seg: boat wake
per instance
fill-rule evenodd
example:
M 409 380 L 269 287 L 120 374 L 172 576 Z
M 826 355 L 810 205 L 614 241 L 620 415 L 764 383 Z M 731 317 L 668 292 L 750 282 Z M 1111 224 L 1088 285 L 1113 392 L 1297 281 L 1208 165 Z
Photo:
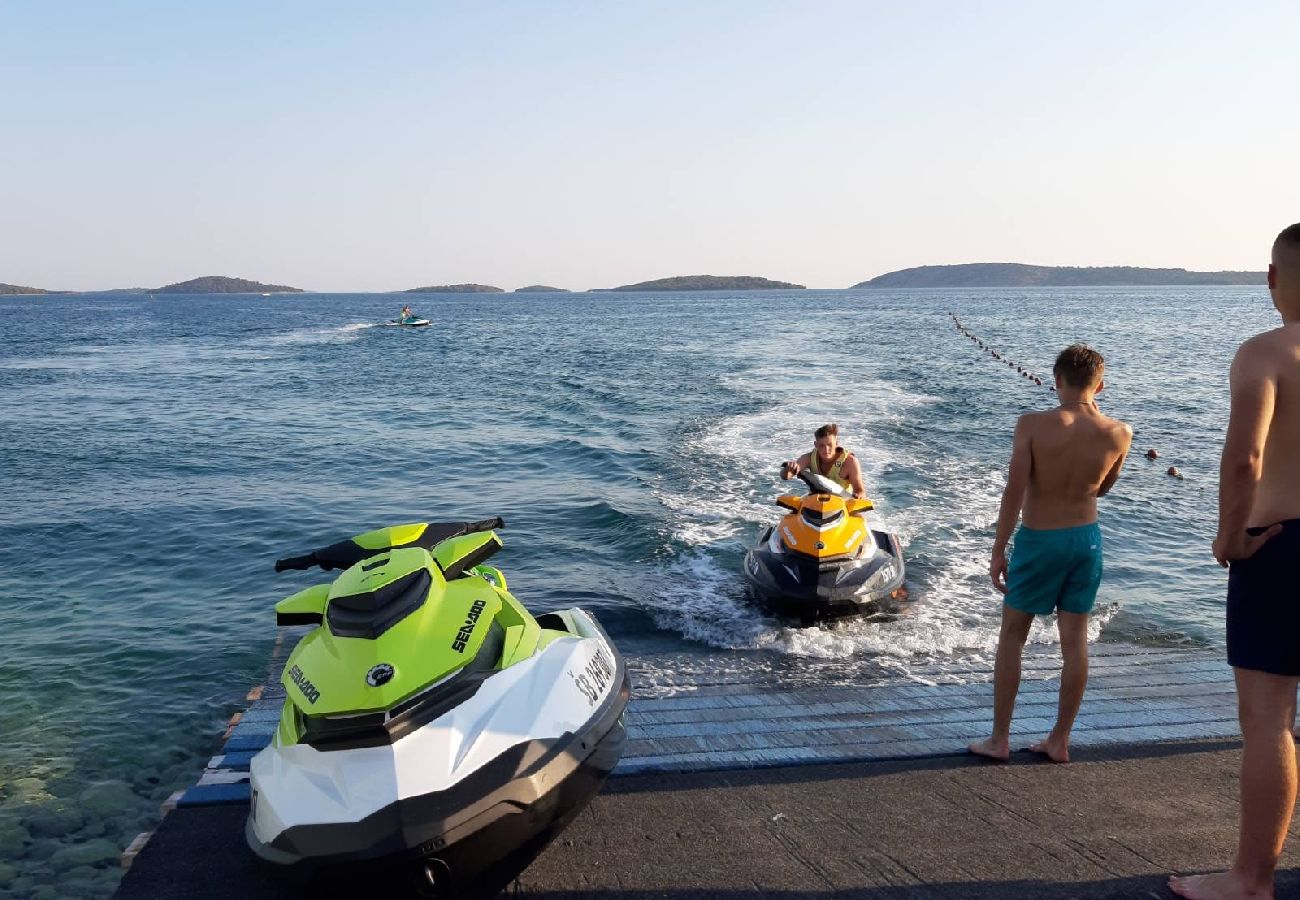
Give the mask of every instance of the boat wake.
M 938 398 L 867 378 L 845 385 L 841 372 L 811 373 L 803 370 L 798 392 L 792 392 L 782 371 L 747 373 L 742 388 L 759 399 L 758 410 L 701 425 L 683 439 L 677 458 L 701 464 L 678 474 L 682 486 L 661 485 L 656 495 L 667 513 L 665 536 L 672 546 L 646 604 L 657 626 L 713 647 L 773 651 L 806 659 L 851 661 L 866 658 L 903 676 L 922 665 L 930 675 L 949 661 L 954 671 L 991 666 L 999 629 L 1001 601 L 988 582 L 987 561 L 1004 477 L 1000 467 L 947 458 L 945 451 L 908 436 Z M 772 500 L 785 489 L 777 473 L 778 464 L 809 447 L 811 430 L 829 420 L 839 423 L 842 442 L 861 459 L 868 491 L 877 504 L 872 523 L 901 537 L 912 601 L 899 616 L 855 619 L 803 629 L 764 614 L 751 597 L 740 566 L 747 546 L 780 514 Z M 1048 644 L 1058 640 L 1051 620 L 1038 619 L 1029 641 Z M 1089 637 L 1094 640 L 1116 609 L 1109 608 L 1093 618 Z M 795 395 L 829 400 L 770 400 Z

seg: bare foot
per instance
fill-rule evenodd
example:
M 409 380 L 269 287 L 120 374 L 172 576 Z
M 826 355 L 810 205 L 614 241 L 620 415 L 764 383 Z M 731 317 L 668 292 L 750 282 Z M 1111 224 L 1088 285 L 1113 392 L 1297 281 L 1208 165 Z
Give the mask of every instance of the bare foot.
M 1054 763 L 1064 764 L 1069 762 L 1068 742 L 1055 739 L 1050 736 L 1046 739 L 1033 744 L 1027 749 L 1031 752 L 1044 755 Z
M 1008 740 L 999 740 L 992 737 L 986 740 L 971 743 L 968 747 L 970 753 L 1001 762 L 1005 762 L 1009 759 L 1010 751 Z
M 1250 890 L 1243 879 L 1231 872 L 1217 874 L 1171 877 L 1168 884 L 1171 891 L 1190 900 L 1274 900 L 1271 885 L 1266 890 Z

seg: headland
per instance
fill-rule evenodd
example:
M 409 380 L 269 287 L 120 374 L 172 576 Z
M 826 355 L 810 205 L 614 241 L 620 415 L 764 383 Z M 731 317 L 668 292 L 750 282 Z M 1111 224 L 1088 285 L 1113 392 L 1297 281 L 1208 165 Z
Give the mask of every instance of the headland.
M 875 288 L 1020 287 L 1263 285 L 1266 280 L 1266 272 L 1237 271 L 1197 272 L 1179 268 L 1146 268 L 1122 266 L 1082 267 L 1062 267 L 1031 265 L 1016 263 L 973 263 L 956 265 L 928 265 L 890 272 L 853 285 L 852 289 Z

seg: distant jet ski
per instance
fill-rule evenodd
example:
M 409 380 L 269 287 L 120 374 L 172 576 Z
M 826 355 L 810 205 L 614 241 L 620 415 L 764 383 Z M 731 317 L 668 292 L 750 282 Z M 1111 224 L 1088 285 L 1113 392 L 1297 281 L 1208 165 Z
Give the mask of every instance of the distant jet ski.
M 409 318 L 403 321 L 395 320 L 390 320 L 385 323 L 386 326 L 409 327 L 413 327 L 417 328 L 431 326 L 430 320 L 419 318 Z
M 907 598 L 900 542 L 896 536 L 869 528 L 865 513 L 875 508 L 871 500 L 851 498 L 836 482 L 805 470 L 797 476 L 810 487 L 807 496 L 780 495 L 775 502 L 789 511 L 775 526 L 765 529 L 757 544 L 746 553 L 744 573 L 765 603 L 779 613 L 799 617 L 804 623 L 855 615 L 895 611 L 897 602 Z

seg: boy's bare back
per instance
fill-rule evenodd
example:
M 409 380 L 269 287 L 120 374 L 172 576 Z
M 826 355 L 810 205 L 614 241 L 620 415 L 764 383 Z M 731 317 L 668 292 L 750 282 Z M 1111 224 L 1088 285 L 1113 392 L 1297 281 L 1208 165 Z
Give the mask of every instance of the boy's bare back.
M 1281 521 L 1300 518 L 1300 323 L 1281 327 L 1259 335 L 1242 345 L 1233 366 L 1234 413 L 1239 405 L 1258 410 L 1255 420 L 1266 432 L 1261 469 L 1249 520 L 1251 526 L 1266 526 Z
M 1107 493 L 1117 478 L 1131 443 L 1132 431 L 1124 422 L 1101 414 L 1093 402 L 1064 403 L 1060 408 L 1022 415 L 1017 427 L 1017 441 L 1024 440 L 1031 460 L 1029 483 L 1022 512 L 1023 524 L 1034 529 L 1066 528 L 1095 522 L 1097 517 L 1096 499 Z

